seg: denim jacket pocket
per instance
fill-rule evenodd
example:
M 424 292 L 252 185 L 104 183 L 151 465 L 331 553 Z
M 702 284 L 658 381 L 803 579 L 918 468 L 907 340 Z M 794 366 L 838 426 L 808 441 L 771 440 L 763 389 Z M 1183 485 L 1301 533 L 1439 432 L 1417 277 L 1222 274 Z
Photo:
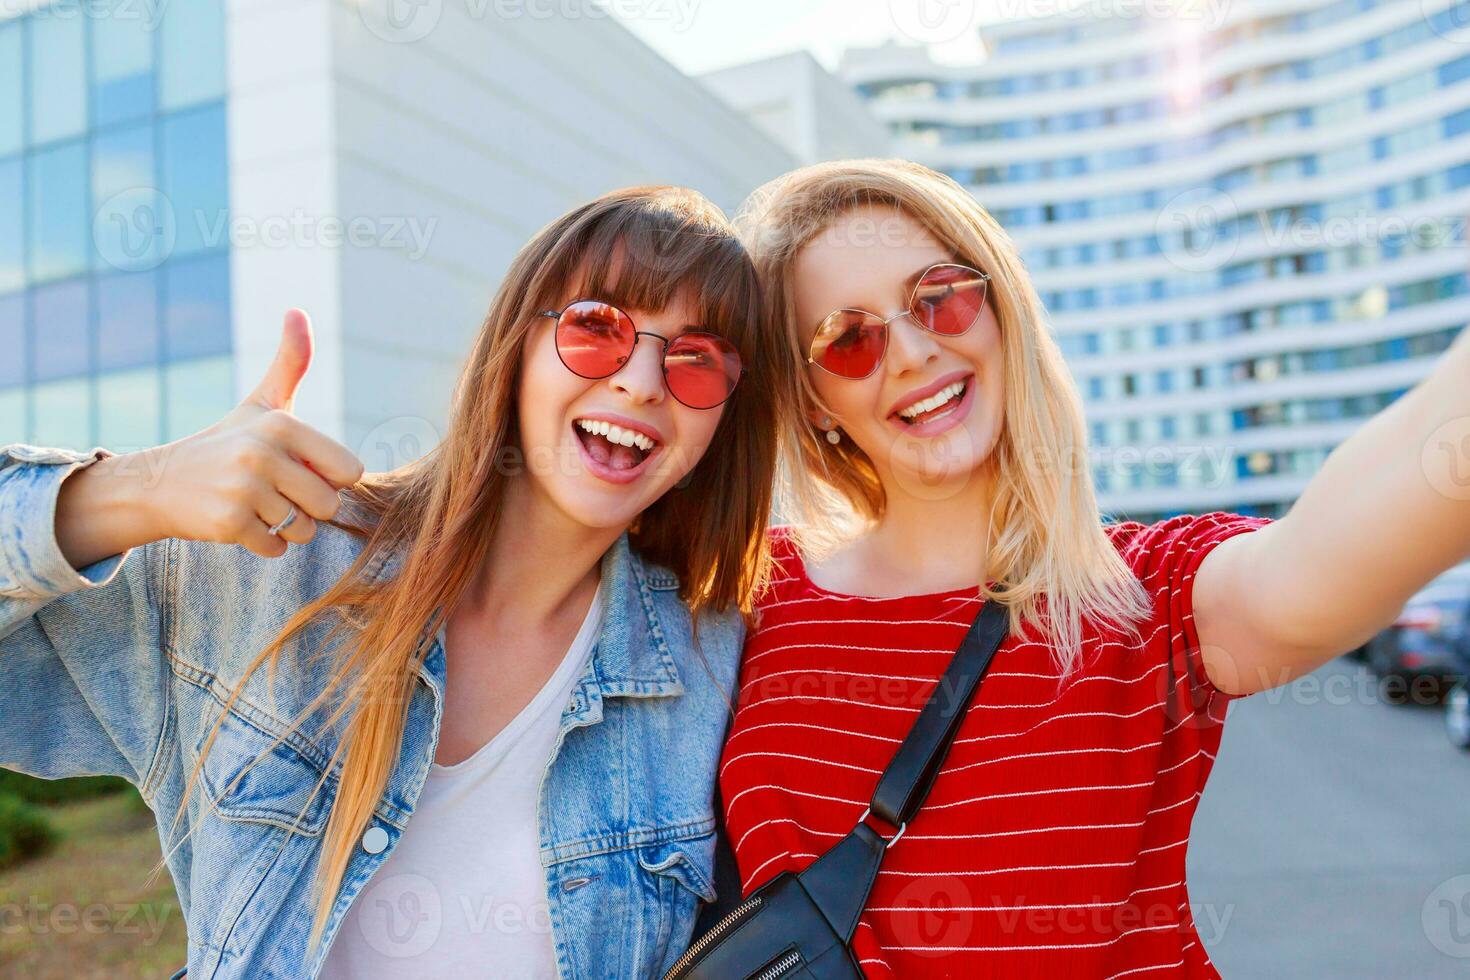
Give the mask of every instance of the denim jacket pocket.
M 645 871 L 673 879 L 702 901 L 709 902 L 717 898 L 713 882 L 713 867 L 716 838 L 714 832 L 699 837 L 645 846 L 638 851 L 638 862 Z
M 227 820 L 264 822 L 294 833 L 315 837 L 321 834 L 328 817 L 336 782 L 329 778 L 322 783 L 322 771 L 285 741 L 272 745 L 276 736 L 261 730 L 234 712 L 227 710 L 200 774 L 203 787 L 218 814 Z M 206 726 L 199 745 L 201 750 L 212 726 Z
M 654 976 L 661 976 L 690 943 L 701 905 L 717 898 L 713 882 L 713 868 L 716 834 L 710 833 L 697 837 L 643 846 L 637 853 L 638 864 L 656 880 L 661 912 L 655 936 L 654 963 L 658 965 Z
M 204 816 L 193 838 L 194 900 L 189 910 L 190 941 L 204 950 L 198 973 L 203 976 L 247 974 L 227 971 L 254 969 L 272 953 L 262 937 L 285 935 L 300 913 L 284 899 L 294 893 L 314 862 L 336 792 L 336 781 L 330 778 L 318 787 L 323 770 L 290 744 L 232 710 L 226 710 L 199 774 Z M 196 749 L 202 748 L 215 724 L 213 717 L 206 721 Z

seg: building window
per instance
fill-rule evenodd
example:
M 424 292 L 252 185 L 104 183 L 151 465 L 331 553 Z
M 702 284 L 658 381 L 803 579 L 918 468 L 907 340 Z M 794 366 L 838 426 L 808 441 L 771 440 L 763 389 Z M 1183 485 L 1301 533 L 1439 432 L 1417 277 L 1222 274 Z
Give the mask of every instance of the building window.
M 198 358 L 227 352 L 231 349 L 229 263 L 227 254 L 221 253 L 187 261 L 174 261 L 164 266 L 164 352 L 167 360 L 173 361 Z
M 88 374 L 90 367 L 88 328 L 89 324 L 89 286 L 86 278 L 76 278 L 39 287 L 32 291 L 31 335 L 33 340 L 35 379 L 43 381 Z
M 29 52 L 25 61 L 29 68 L 28 89 L 30 101 L 30 143 L 36 145 L 76 136 L 84 131 L 87 122 L 85 41 L 84 28 L 88 19 L 75 12 L 70 16 L 33 16 L 28 18 Z
M 108 15 L 92 17 L 91 59 L 92 63 L 92 114 L 94 126 L 105 126 L 116 123 L 146 118 L 154 112 L 153 33 L 146 11 L 128 4 L 118 4 Z
M 225 64 L 223 0 L 190 0 L 186 3 L 169 4 L 166 15 L 160 18 L 160 36 L 159 95 L 162 109 L 175 109 L 221 98 L 225 90 Z
M 86 144 L 78 140 L 55 145 L 27 156 L 29 254 L 32 281 L 47 281 L 77 274 L 87 270 L 91 228 L 88 206 L 88 174 Z

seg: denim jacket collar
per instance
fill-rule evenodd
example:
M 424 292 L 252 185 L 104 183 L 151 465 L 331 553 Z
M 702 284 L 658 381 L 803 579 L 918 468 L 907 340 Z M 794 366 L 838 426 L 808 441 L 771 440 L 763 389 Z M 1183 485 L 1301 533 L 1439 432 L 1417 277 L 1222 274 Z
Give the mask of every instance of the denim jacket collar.
M 384 791 L 348 860 L 321 947 L 306 957 L 321 849 L 339 784 L 320 777 L 345 761 L 333 718 L 312 732 L 295 713 L 325 688 L 336 658 L 321 656 L 332 624 L 316 621 L 281 653 L 287 668 L 273 679 L 258 675 L 235 700 L 223 696 L 247 680 L 259 651 L 278 636 L 284 619 L 331 588 L 362 554 L 362 536 L 326 526 L 290 560 L 266 560 L 240 547 L 167 538 L 76 570 L 56 545 L 53 517 L 60 481 L 91 455 L 19 444 L 0 448 L 0 539 L 0 661 L 20 668 L 1 687 L 0 763 L 47 778 L 99 772 L 124 777 L 144 790 L 166 843 L 181 829 L 164 819 L 183 806 L 189 816 L 188 847 L 169 847 L 168 865 L 189 925 L 188 975 L 199 980 L 282 980 L 315 977 L 354 902 L 375 903 L 380 872 L 406 829 L 434 759 L 445 698 L 445 644 L 424 636 L 427 658 L 409 688 L 401 744 Z M 737 683 L 744 624 L 737 610 L 702 611 L 698 647 L 693 642 L 693 620 L 669 569 L 640 559 L 622 534 L 601 559 L 603 623 L 593 652 L 563 711 L 558 739 L 546 761 L 537 818 L 557 972 L 565 980 L 664 975 L 690 939 L 701 902 L 712 901 L 717 823 L 714 797 L 720 752 Z M 408 552 L 391 548 L 363 570 L 366 579 L 382 578 Z M 197 762 L 201 792 L 184 805 L 192 767 Z
M 656 589 L 672 589 L 678 586 L 677 576 L 665 568 L 644 562 L 632 549 L 626 529 L 603 555 L 601 565 L 605 610 L 591 665 L 579 684 L 568 713 L 575 715 L 592 714 L 578 719 L 588 724 L 601 718 L 600 697 L 644 697 L 679 696 L 685 690 L 661 626 L 651 592 Z M 446 672 L 442 632 L 435 636 L 418 674 L 442 702 Z M 369 579 L 376 581 L 401 563 L 401 553 L 394 553 L 380 563 Z

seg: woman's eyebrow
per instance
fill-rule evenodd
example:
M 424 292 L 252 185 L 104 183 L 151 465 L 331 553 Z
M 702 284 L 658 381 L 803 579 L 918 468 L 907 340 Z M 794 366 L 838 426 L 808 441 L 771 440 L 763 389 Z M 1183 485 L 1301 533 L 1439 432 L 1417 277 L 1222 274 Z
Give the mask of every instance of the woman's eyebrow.
M 940 261 L 930 262 L 919 268 L 906 277 L 903 283 L 906 293 L 911 292 L 925 272 L 939 264 L 943 264 L 946 260 L 938 260 Z
M 908 275 L 901 283 L 903 296 L 907 297 L 913 290 L 924 273 L 937 264 L 942 264 L 942 262 L 929 262 Z M 837 307 L 833 309 L 860 309 L 861 307 L 850 304 Z
M 685 333 L 691 331 L 704 331 L 708 329 L 701 324 L 686 323 L 676 329 L 676 330 L 664 339 L 668 340 L 672 340 Z M 645 331 L 655 333 L 658 331 Z

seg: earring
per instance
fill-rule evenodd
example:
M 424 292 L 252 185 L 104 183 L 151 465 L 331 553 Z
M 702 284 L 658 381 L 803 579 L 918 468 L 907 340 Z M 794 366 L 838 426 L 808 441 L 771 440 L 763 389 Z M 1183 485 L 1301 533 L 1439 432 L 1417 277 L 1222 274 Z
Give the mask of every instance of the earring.
M 836 428 L 826 431 L 826 439 L 830 444 L 835 445 L 841 441 L 841 434 Z

